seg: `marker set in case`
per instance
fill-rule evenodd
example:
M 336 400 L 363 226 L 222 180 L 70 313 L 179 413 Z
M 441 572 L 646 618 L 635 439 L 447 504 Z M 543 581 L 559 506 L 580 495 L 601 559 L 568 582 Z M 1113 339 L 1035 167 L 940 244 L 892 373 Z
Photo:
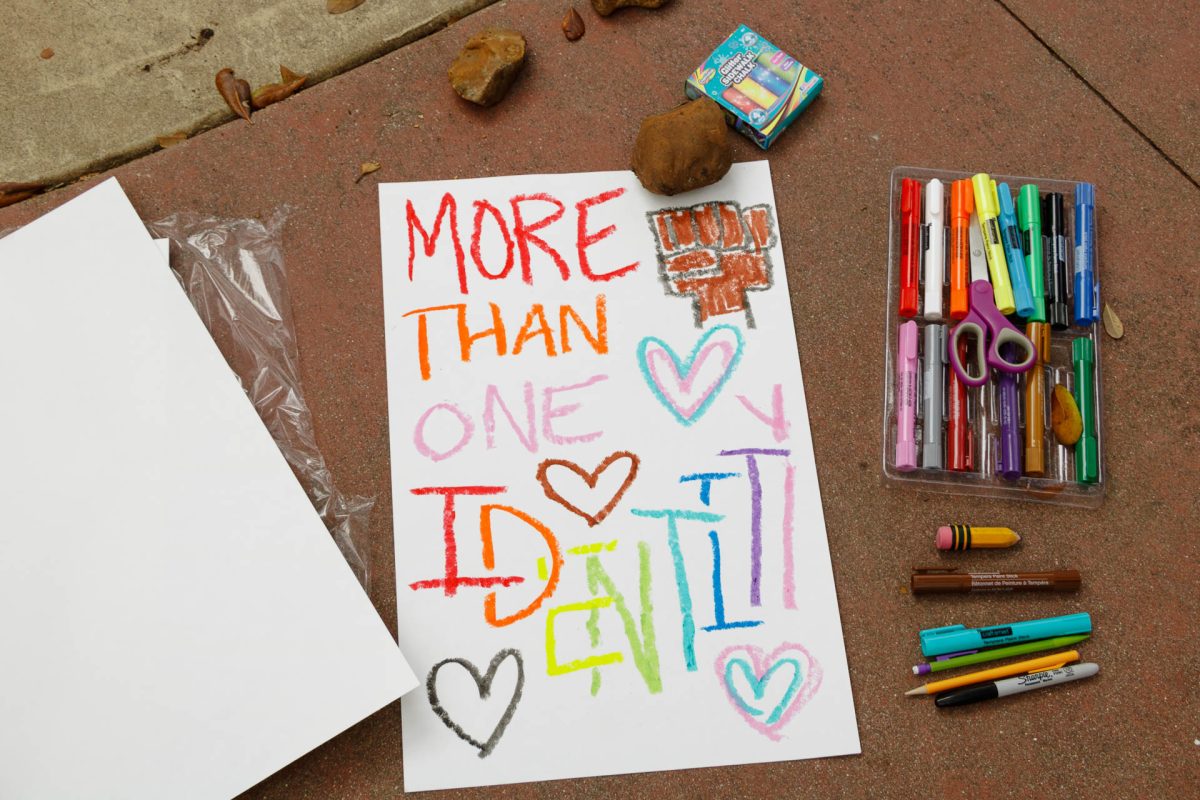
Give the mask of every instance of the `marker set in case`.
M 1015 498 L 1071 505 L 1098 506 L 1104 493 L 1099 335 L 1100 310 L 1094 186 L 1080 182 L 898 167 L 891 174 L 882 461 L 884 481 L 936 491 Z M 1051 397 L 1056 384 L 1065 387 L 1080 412 L 1082 431 L 1075 442 L 1060 442 L 1051 426 Z

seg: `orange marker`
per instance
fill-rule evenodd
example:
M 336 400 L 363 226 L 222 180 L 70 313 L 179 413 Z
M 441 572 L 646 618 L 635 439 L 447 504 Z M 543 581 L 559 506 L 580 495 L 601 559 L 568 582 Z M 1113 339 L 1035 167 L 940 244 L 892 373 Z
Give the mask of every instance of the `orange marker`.
M 950 217 L 951 243 L 949 312 L 952 320 L 964 319 L 969 310 L 968 294 L 969 274 L 969 218 L 974 209 L 973 188 L 969 179 L 953 181 L 951 188 Z
M 1040 476 L 1045 473 L 1044 445 L 1045 423 L 1045 381 L 1044 366 L 1049 355 L 1050 341 L 1050 325 L 1044 322 L 1029 322 L 1026 327 L 1026 336 L 1033 342 L 1036 354 L 1034 367 L 1026 374 L 1025 385 L 1026 402 L 1025 439 L 1025 475 Z

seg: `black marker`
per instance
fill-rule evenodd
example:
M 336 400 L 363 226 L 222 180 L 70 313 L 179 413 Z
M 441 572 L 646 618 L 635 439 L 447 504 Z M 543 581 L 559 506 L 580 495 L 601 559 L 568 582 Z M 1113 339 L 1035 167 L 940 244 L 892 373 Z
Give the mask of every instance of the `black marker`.
M 1042 218 L 1045 266 L 1046 308 L 1047 319 L 1054 330 L 1064 330 L 1070 325 L 1070 314 L 1068 293 L 1070 280 L 1067 270 L 1067 246 L 1065 233 L 1064 198 L 1061 193 L 1051 193 L 1043 198 Z

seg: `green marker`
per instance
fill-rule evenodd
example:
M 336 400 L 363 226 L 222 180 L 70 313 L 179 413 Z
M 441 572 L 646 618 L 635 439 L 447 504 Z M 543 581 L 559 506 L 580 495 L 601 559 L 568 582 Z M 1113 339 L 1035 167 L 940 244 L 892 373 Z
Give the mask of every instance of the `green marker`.
M 1018 221 L 1022 236 L 1022 246 L 1034 307 L 1033 313 L 1026 321 L 1031 322 L 1046 322 L 1041 207 L 1038 187 L 1032 183 L 1021 187 L 1018 197 Z
M 1034 652 L 1072 646 L 1089 638 L 1088 634 L 1055 637 L 992 649 L 982 650 L 978 652 L 914 666 L 913 673 L 919 675 L 942 671 Z
M 1082 433 L 1075 446 L 1076 481 L 1082 483 L 1096 483 L 1099 478 L 1099 458 L 1095 406 L 1095 366 L 1094 345 L 1091 338 L 1077 338 L 1072 344 L 1072 353 L 1074 369 L 1074 396 L 1080 412 L 1082 424 Z

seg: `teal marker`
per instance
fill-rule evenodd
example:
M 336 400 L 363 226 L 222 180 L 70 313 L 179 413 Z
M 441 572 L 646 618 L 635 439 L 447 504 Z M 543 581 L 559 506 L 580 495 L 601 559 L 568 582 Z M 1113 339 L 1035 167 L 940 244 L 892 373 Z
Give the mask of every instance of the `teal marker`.
M 1091 616 L 1085 612 L 1070 615 L 1023 621 L 1010 624 L 971 629 L 960 624 L 924 630 L 919 633 L 922 655 L 929 657 L 1056 637 L 1092 633 Z
M 1094 344 L 1090 338 L 1082 337 L 1074 340 L 1072 344 L 1072 354 L 1075 384 L 1074 393 L 1082 421 L 1082 433 L 1075 445 L 1076 480 L 1081 483 L 1096 483 L 1099 479 L 1099 457 L 1095 407 L 1095 367 Z
M 941 657 L 934 661 L 913 666 L 912 670 L 915 675 L 922 675 L 1011 657 L 1040 651 L 1070 647 L 1089 638 L 1088 633 L 1070 636 L 1063 636 L 989 649 L 953 657 Z
M 1035 310 L 1026 261 L 1024 255 L 1015 207 L 1009 186 L 1005 183 L 998 183 L 997 189 L 1000 211 L 999 221 L 1009 274 L 1013 289 L 1016 314 L 1025 319 L 1030 319 Z
M 1038 187 L 1032 183 L 1020 187 L 1018 198 L 1018 220 L 1022 238 L 1022 248 L 1033 305 L 1033 312 L 1026 320 L 1030 322 L 1046 322 L 1043 246 L 1040 197 Z

